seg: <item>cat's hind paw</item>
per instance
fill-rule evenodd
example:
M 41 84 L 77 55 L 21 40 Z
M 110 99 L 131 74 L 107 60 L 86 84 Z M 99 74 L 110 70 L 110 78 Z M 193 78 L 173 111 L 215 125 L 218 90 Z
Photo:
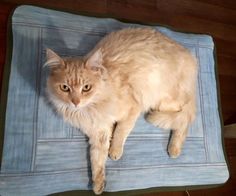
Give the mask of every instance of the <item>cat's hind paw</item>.
M 179 156 L 181 153 L 181 148 L 179 147 L 174 146 L 176 145 L 169 145 L 168 148 L 168 153 L 171 158 L 175 158 L 179 157 Z
M 145 120 L 150 123 L 154 125 L 154 126 L 158 126 L 157 120 L 156 113 L 155 111 L 150 111 L 144 115 Z

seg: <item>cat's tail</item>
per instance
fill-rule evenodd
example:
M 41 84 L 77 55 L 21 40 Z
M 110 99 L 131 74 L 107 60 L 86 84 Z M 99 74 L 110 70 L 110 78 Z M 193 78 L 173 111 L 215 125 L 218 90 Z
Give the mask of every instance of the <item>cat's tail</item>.
M 179 130 L 184 130 L 188 128 L 188 127 L 195 118 L 196 112 L 196 106 L 195 99 L 192 99 L 187 102 L 187 103 L 183 105 L 180 111 L 173 112 L 169 111 L 160 111 L 156 110 L 148 112 L 145 117 L 147 121 L 158 127 L 166 129 Z

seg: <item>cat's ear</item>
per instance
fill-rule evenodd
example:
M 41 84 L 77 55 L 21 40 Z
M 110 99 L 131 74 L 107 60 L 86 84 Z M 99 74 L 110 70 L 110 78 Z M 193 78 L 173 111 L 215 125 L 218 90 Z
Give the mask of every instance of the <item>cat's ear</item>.
M 44 65 L 45 66 L 51 67 L 55 67 L 60 65 L 64 65 L 64 61 L 63 60 L 60 56 L 50 49 L 48 47 L 46 50 L 46 56 L 47 60 Z
M 85 64 L 86 67 L 89 68 L 94 71 L 103 71 L 105 69 L 102 64 L 103 62 L 103 57 L 101 49 L 99 49 L 91 55 L 88 59 Z

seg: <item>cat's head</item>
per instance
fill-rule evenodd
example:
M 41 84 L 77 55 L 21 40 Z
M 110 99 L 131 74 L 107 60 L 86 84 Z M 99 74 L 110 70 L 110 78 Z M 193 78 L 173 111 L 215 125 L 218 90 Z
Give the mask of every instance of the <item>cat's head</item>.
M 50 71 L 47 82 L 47 89 L 48 95 L 51 101 L 58 107 L 62 105 L 70 108 L 77 109 L 85 107 L 95 102 L 101 98 L 102 94 L 106 89 L 107 73 L 106 68 L 102 66 L 102 54 L 100 50 L 97 51 L 88 58 L 62 58 L 50 49 L 47 49 L 47 62 L 44 64 L 49 67 Z

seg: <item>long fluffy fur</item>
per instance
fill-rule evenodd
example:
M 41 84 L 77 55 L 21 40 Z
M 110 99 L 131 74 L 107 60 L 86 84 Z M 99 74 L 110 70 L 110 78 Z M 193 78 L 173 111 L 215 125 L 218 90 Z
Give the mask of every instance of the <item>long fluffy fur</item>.
M 130 28 L 114 32 L 108 35 L 99 42 L 92 51 L 83 58 L 70 59 L 72 58 L 63 59 L 51 50 L 47 50 L 47 63 L 50 68 L 51 65 L 51 73 L 48 79 L 48 89 L 52 102 L 62 116 L 73 125 L 81 129 L 89 138 L 91 158 L 91 164 L 93 176 L 93 188 L 95 193 L 99 194 L 103 191 L 105 178 L 105 162 L 108 154 L 112 159 L 116 160 L 120 158 L 122 154 L 125 141 L 132 129 L 140 113 L 145 112 L 147 120 L 157 126 L 174 130 L 168 150 L 171 157 L 178 157 L 187 133 L 188 126 L 194 119 L 196 110 L 195 95 L 197 72 L 197 64 L 195 59 L 188 50 L 174 41 L 157 31 L 150 28 Z M 92 84 L 92 91 L 87 93 L 82 93 L 81 88 L 87 83 Z M 67 84 L 71 90 L 69 93 L 62 92 L 59 87 L 62 84 Z M 80 101 L 79 106 L 74 106 L 72 102 L 75 98 Z

